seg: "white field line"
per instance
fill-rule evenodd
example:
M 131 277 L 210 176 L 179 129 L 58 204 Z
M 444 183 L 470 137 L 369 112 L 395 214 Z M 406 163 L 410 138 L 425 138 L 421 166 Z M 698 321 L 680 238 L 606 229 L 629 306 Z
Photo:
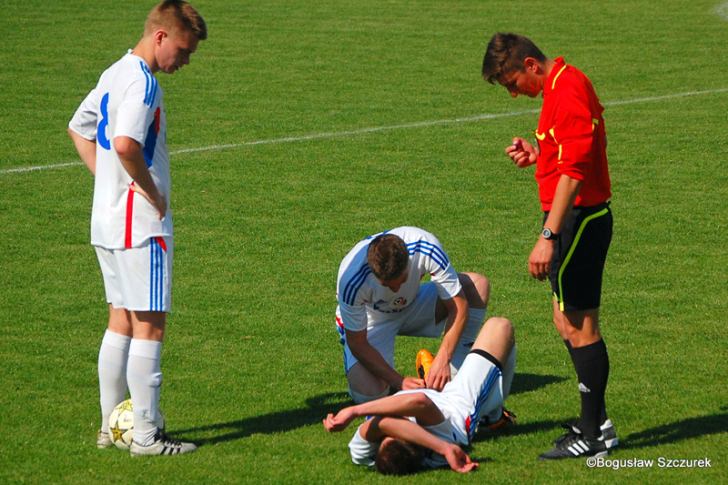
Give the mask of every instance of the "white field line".
M 728 20 L 728 2 L 724 2 L 715 7 L 715 13 L 724 20 Z
M 395 130 L 428 127 L 443 125 L 474 122 L 538 113 L 541 109 L 533 109 L 501 113 L 476 115 L 449 119 L 433 120 L 363 128 L 343 131 L 317 133 L 306 135 L 257 140 L 231 144 L 212 145 L 203 147 L 182 149 L 170 151 L 170 155 L 226 150 L 249 146 L 286 143 L 354 136 Z M 728 88 L 721 88 L 717 89 L 676 93 L 659 96 L 644 97 L 603 102 L 604 106 L 616 106 L 652 102 L 692 96 L 707 95 L 728 92 Z M 62 168 L 82 165 L 82 162 L 63 162 L 54 164 L 12 168 L 0 170 L 0 175 L 4 175 Z

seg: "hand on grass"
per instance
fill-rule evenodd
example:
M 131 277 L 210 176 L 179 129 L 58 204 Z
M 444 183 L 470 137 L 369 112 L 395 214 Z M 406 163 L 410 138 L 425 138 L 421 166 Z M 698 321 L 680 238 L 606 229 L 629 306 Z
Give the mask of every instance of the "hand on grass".
M 471 458 L 457 445 L 450 443 L 443 456 L 444 456 L 452 470 L 461 473 L 467 473 L 476 469 L 480 466 L 478 463 L 471 460 Z

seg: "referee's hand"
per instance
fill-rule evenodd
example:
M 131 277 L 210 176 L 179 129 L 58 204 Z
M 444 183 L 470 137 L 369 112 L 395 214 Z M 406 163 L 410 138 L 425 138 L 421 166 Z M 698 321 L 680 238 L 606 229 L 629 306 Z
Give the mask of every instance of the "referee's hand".
M 528 268 L 531 276 L 541 281 L 545 280 L 549 274 L 551 262 L 554 252 L 554 241 L 544 239 L 543 237 L 540 237 L 533 249 L 530 255 L 528 263 Z
M 538 152 L 537 148 L 524 139 L 519 137 L 513 138 L 513 143 L 505 148 L 506 155 L 509 156 L 515 165 L 520 168 L 524 168 L 534 164 L 536 161 L 538 156 Z

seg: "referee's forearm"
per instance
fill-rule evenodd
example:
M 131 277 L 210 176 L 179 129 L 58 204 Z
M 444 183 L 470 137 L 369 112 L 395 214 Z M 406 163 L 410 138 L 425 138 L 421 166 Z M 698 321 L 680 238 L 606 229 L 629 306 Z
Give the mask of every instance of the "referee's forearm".
M 551 208 L 547 219 L 543 226 L 549 228 L 552 232 L 556 234 L 560 233 L 563 222 L 571 209 L 578 194 L 581 188 L 582 182 L 567 175 L 561 175 L 555 191 Z

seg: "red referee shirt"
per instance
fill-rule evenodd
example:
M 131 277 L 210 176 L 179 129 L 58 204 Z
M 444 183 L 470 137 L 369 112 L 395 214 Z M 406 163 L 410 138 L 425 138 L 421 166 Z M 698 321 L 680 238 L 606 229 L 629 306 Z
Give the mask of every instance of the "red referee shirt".
M 606 152 L 606 137 L 603 116 L 603 109 L 589 79 L 578 69 L 565 63 L 563 57 L 557 57 L 543 89 L 543 104 L 536 134 L 540 150 L 535 172 L 541 204 L 544 211 L 550 210 L 557 184 L 561 175 L 565 174 L 575 179 L 583 181 L 580 191 L 575 200 L 574 206 L 593 206 L 607 201 L 611 196 L 611 189 Z

